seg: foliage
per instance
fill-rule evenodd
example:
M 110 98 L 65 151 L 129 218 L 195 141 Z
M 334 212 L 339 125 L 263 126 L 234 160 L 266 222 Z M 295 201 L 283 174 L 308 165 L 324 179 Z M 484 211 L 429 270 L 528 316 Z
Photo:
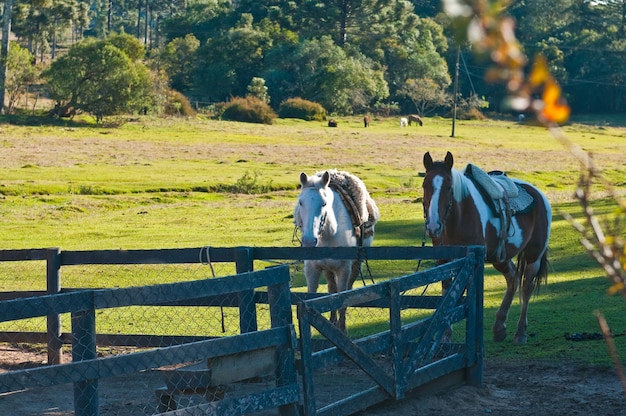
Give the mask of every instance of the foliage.
M 8 102 L 6 108 L 6 113 L 12 113 L 20 96 L 26 92 L 28 84 L 33 82 L 36 78 L 36 67 L 32 64 L 33 60 L 32 54 L 15 42 L 11 42 L 8 53 L 6 69 L 5 90 L 8 97 Z
M 133 61 L 123 51 L 106 41 L 85 40 L 71 47 L 67 54 L 53 62 L 49 68 L 42 73 L 51 96 L 57 103 L 60 109 L 82 110 L 95 116 L 98 121 L 102 121 L 103 117 L 143 109 L 150 106 L 151 87 L 148 69 L 143 64 Z
M 269 74 L 266 78 L 270 83 L 270 89 L 289 88 L 289 96 L 298 96 L 319 103 L 331 113 L 335 112 L 345 114 L 354 113 L 368 106 L 372 103 L 386 98 L 389 94 L 387 84 L 384 79 L 383 72 L 375 69 L 372 61 L 360 54 L 350 55 L 343 49 L 334 43 L 331 38 L 325 36 L 318 40 L 307 40 L 298 45 L 293 52 L 289 61 L 276 62 L 273 71 L 279 71 L 281 75 L 292 74 L 286 78 Z M 280 85 L 272 84 L 279 81 Z
M 295 118 L 309 121 L 314 120 L 321 121 L 326 120 L 326 110 L 318 103 L 313 102 L 300 98 L 291 98 L 282 102 L 279 107 L 278 112 L 279 117 L 284 118 Z
M 253 26 L 250 14 L 243 14 L 235 26 L 229 29 L 224 33 L 210 39 L 197 50 L 197 69 L 195 75 L 196 89 L 209 97 L 211 101 L 223 100 L 230 96 L 244 96 L 247 92 L 247 87 L 253 78 L 261 72 L 264 56 L 271 45 L 271 39 L 268 34 Z
M 241 177 L 236 180 L 235 184 L 231 185 L 221 185 L 215 188 L 215 192 L 225 192 L 243 194 L 260 194 L 270 192 L 273 190 L 271 178 L 266 184 L 260 183 L 259 178 L 261 175 L 259 171 L 255 170 L 252 175 L 248 170 Z
M 192 34 L 188 34 L 183 38 L 176 38 L 166 44 L 164 48 L 160 51 L 155 59 L 159 66 L 164 70 L 170 81 L 170 86 L 174 89 L 180 91 L 187 91 L 191 89 L 193 84 L 193 74 L 195 67 L 195 63 L 196 52 L 200 46 L 200 41 Z
M 144 58 L 146 52 L 145 47 L 137 38 L 128 34 L 122 33 L 120 34 L 116 34 L 109 36 L 106 40 L 106 42 L 116 47 L 126 54 L 132 61 L 136 61 L 140 60 Z
M 260 100 L 265 102 L 269 104 L 270 102 L 270 98 L 268 94 L 268 89 L 265 84 L 265 79 L 257 77 L 253 77 L 251 82 L 249 86 L 247 87 L 248 95 L 254 96 Z
M 266 124 L 273 124 L 276 115 L 269 105 L 265 102 L 253 96 L 248 96 L 244 98 L 236 97 L 226 104 L 221 117 L 226 120 Z
M 449 107 L 452 102 L 452 97 L 443 89 L 439 87 L 435 81 L 429 78 L 425 78 L 421 79 L 407 79 L 402 87 L 398 92 L 408 97 L 413 103 L 419 115 L 427 115 L 429 111 L 438 107 Z
M 179 92 L 171 89 L 167 95 L 167 100 L 164 106 L 163 112 L 165 115 L 176 116 L 183 116 L 192 117 L 196 115 L 196 112 L 193 108 L 191 104 L 186 96 Z

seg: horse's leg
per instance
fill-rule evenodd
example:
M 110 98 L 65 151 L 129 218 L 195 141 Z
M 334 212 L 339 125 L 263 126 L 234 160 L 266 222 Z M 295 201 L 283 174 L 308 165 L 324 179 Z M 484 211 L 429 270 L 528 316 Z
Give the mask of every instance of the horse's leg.
M 317 265 L 314 261 L 306 260 L 304 263 L 304 271 L 305 277 L 307 284 L 307 291 L 310 293 L 316 293 L 319 285 L 319 280 L 321 272 L 320 268 Z
M 336 293 L 338 292 L 336 275 L 333 271 L 325 270 L 324 273 L 328 286 L 328 293 Z M 332 310 L 330 314 L 330 322 L 337 326 L 337 311 Z
M 521 291 L 521 310 L 516 333 L 514 339 L 514 343 L 519 344 L 525 344 L 527 341 L 527 336 L 526 332 L 527 326 L 527 315 L 530 298 L 535 288 L 535 281 L 534 276 L 537 275 L 539 267 L 539 262 L 528 263 L 524 269 L 523 272 Z
M 336 288 L 338 292 L 349 290 L 352 286 L 353 281 L 352 279 L 355 272 L 355 262 L 349 261 L 346 265 L 339 270 L 335 275 L 336 279 Z M 337 328 L 341 330 L 345 334 L 347 334 L 346 319 L 346 308 L 340 308 L 338 312 L 339 315 L 338 320 L 336 323 Z
M 362 262 L 359 260 L 353 260 L 351 264 L 351 270 L 349 278 L 348 284 L 345 290 L 352 289 L 354 283 L 357 277 L 360 275 Z
M 496 314 L 496 319 L 493 328 L 493 339 L 497 342 L 503 341 L 507 336 L 506 322 L 512 301 L 515 294 L 516 293 L 520 278 L 520 273 L 517 271 L 513 261 L 509 260 L 503 263 L 493 264 L 494 268 L 503 274 L 506 280 L 507 288 L 500 307 Z

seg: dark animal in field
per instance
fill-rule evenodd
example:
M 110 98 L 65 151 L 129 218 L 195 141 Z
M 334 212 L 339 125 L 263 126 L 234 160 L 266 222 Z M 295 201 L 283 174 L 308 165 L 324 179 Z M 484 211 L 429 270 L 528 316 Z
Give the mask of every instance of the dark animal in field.
M 411 114 L 408 118 L 408 122 L 409 126 L 411 126 L 413 122 L 414 122 L 420 125 L 418 126 L 423 126 L 423 121 L 421 117 L 419 115 Z
M 333 120 L 335 119 L 330 119 L 328 122 L 328 127 L 337 127 L 338 125 L 337 121 Z
M 365 128 L 369 127 L 371 119 L 370 116 L 365 115 L 363 119 L 364 125 Z

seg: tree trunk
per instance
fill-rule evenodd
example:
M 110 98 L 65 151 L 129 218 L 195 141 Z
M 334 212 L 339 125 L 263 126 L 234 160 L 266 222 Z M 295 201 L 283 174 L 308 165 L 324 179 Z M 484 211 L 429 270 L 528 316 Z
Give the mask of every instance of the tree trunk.
M 0 51 L 0 113 L 4 113 L 5 86 L 6 80 L 6 76 L 10 37 L 13 0 L 6 0 L 4 8 L 3 18 L 2 41 Z

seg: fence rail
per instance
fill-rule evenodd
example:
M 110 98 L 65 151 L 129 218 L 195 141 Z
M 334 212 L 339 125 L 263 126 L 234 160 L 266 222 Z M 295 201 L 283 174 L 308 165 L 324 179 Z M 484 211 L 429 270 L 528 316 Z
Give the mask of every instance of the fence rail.
M 16 371 L 0 374 L 0 392 L 69 382 L 74 383 L 75 415 L 98 415 L 98 379 L 216 356 L 263 348 L 269 343 L 280 351 L 282 367 L 276 371 L 276 386 L 254 394 L 257 407 L 232 399 L 190 407 L 196 412 L 214 414 L 243 414 L 233 410 L 233 406 L 249 412 L 277 406 L 282 414 L 347 415 L 384 400 L 402 398 L 406 392 L 447 376 L 473 384 L 482 383 L 482 286 L 484 253 L 482 247 L 454 247 L 287 248 L 276 247 L 192 248 L 188 249 L 64 251 L 58 249 L 0 250 L 0 262 L 40 260 L 46 262 L 46 291 L 15 291 L 0 293 L 0 322 L 47 316 L 47 332 L 0 331 L 0 341 L 47 342 L 49 367 Z M 239 334 L 231 337 L 96 333 L 96 311 L 132 305 L 182 307 L 214 306 L 238 308 Z M 390 280 L 349 291 L 331 295 L 291 292 L 289 270 L 285 265 L 254 272 L 255 261 L 293 261 L 327 258 L 381 260 L 420 260 L 452 261 L 444 265 L 400 277 L 389 276 Z M 230 263 L 235 265 L 236 274 L 227 277 L 138 287 L 110 288 L 65 288 L 61 286 L 61 272 L 64 267 L 87 265 L 169 265 Z M 359 339 L 349 339 L 325 319 L 321 314 L 340 307 L 388 309 L 388 330 Z M 373 385 L 343 398 L 328 400 L 317 399 L 314 377 L 342 363 L 354 365 Z M 164 348 L 98 359 L 96 345 L 126 345 Z M 415 289 L 451 278 L 454 282 L 446 296 L 416 294 Z M 466 327 L 460 342 L 444 342 L 444 330 L 463 320 Z M 258 304 L 269 304 L 270 329 L 258 331 Z M 297 305 L 300 357 L 296 366 L 294 327 L 292 323 L 292 305 Z M 62 345 L 72 343 L 73 363 L 61 365 Z M 411 310 L 433 310 L 432 315 L 415 320 L 401 315 Z M 72 333 L 61 333 L 61 314 L 71 314 Z M 390 361 L 382 364 L 371 358 L 372 354 L 387 357 Z M 302 373 L 303 387 L 297 384 L 296 367 Z

